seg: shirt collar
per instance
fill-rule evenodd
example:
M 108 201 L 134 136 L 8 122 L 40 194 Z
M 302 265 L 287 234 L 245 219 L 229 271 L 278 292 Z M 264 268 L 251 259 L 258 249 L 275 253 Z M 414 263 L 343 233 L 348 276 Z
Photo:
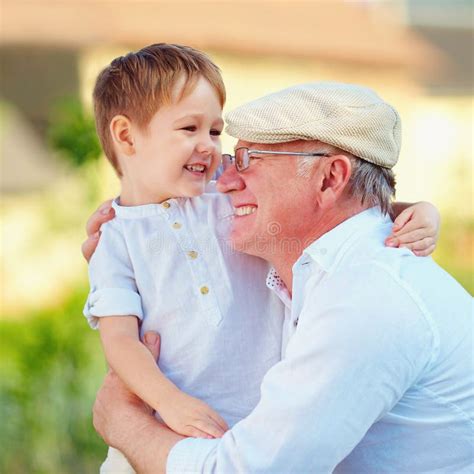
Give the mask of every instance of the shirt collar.
M 308 246 L 293 266 L 293 274 L 295 274 L 295 269 L 314 261 L 326 272 L 330 272 L 344 255 L 346 250 L 359 235 L 369 232 L 374 228 L 383 225 L 391 225 L 392 221 L 388 215 L 383 215 L 379 207 L 373 207 L 362 212 L 344 221 Z M 288 290 L 285 284 L 273 266 L 267 274 L 266 285 L 270 290 L 274 291 L 286 306 L 290 308 L 292 299 Z
M 387 215 L 383 215 L 379 207 L 373 207 L 355 215 L 341 223 L 323 235 L 305 249 L 293 268 L 297 266 L 308 262 L 308 256 L 321 267 L 324 271 L 329 272 L 336 266 L 354 240 L 362 234 L 370 233 L 376 227 L 383 225 L 391 224 L 391 218 Z
M 271 290 L 275 292 L 276 294 L 285 305 L 285 306 L 290 307 L 291 305 L 291 297 L 289 292 L 285 284 L 273 266 L 269 271 L 267 275 L 266 282 L 266 286 Z
M 185 198 L 171 198 L 159 204 L 149 204 L 133 206 L 124 206 L 120 205 L 120 197 L 118 197 L 113 200 L 112 204 L 116 217 L 129 219 L 134 218 L 140 218 L 161 215 L 167 215 L 175 209 L 179 207 L 182 202 L 184 202 Z

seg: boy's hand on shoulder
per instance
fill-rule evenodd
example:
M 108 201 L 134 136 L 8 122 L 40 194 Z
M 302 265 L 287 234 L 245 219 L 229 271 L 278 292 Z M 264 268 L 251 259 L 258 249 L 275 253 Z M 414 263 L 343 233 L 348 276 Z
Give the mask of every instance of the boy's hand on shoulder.
M 92 214 L 87 223 L 86 226 L 87 239 L 82 243 L 82 253 L 85 259 L 89 262 L 98 244 L 100 236 L 100 228 L 102 224 L 114 218 L 115 216 L 115 212 L 112 207 L 112 199 L 107 201 L 106 201 Z
M 395 219 L 391 235 L 386 239 L 385 244 L 391 247 L 404 247 L 412 250 L 415 255 L 420 256 L 428 256 L 434 251 L 439 237 L 440 223 L 440 215 L 438 209 L 432 204 L 428 202 L 420 202 L 406 208 Z
M 160 407 L 159 413 L 165 423 L 174 431 L 182 435 L 199 438 L 205 438 L 209 439 L 221 437 L 229 428 L 223 418 L 219 415 L 206 404 L 200 400 L 190 396 L 180 390 L 176 390 Z

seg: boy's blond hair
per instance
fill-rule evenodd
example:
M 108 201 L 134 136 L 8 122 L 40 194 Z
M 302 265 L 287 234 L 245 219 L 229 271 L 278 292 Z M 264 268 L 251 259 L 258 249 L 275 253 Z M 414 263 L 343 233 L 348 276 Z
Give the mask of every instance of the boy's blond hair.
M 121 171 L 113 146 L 109 125 L 115 115 L 124 115 L 144 129 L 160 107 L 171 103 L 174 87 L 181 77 L 186 78 L 179 99 L 192 92 L 197 80 L 202 77 L 208 81 L 217 93 L 221 106 L 224 106 L 226 95 L 225 88 L 219 69 L 205 54 L 190 47 L 172 44 L 160 43 L 148 46 L 137 52 L 133 52 L 115 59 L 98 75 L 93 94 L 95 115 L 97 132 L 105 154 L 120 177 Z

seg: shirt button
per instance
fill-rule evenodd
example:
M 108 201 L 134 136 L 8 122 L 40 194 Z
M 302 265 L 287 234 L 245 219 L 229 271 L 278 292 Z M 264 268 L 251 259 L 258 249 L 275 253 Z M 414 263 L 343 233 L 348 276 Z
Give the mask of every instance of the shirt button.
M 192 251 L 188 251 L 187 253 L 188 257 L 192 259 L 196 259 L 198 256 L 198 252 L 193 250 Z
M 162 205 L 165 209 L 169 209 L 171 205 L 170 204 L 169 202 L 163 202 Z
M 173 228 L 176 229 L 180 229 L 182 227 L 181 223 L 177 222 L 174 222 L 172 225 Z
M 200 289 L 201 294 L 204 295 L 208 294 L 209 292 L 209 288 L 206 286 L 202 286 Z
M 294 327 L 297 327 L 299 319 L 300 318 L 296 318 L 293 322 Z

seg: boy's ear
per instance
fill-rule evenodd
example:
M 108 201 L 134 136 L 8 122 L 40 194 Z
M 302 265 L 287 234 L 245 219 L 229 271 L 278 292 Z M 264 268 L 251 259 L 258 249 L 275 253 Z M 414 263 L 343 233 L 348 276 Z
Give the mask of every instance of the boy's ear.
M 110 125 L 110 131 L 113 141 L 120 152 L 127 156 L 131 156 L 135 153 L 134 142 L 132 132 L 132 125 L 130 121 L 126 116 L 122 115 L 117 115 L 112 118 Z

